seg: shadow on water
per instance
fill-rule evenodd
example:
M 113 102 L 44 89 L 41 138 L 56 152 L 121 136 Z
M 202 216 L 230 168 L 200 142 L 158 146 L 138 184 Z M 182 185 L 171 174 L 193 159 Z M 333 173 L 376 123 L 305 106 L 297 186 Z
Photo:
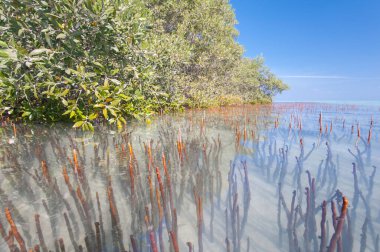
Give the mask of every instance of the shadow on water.
M 380 162 L 379 109 L 373 107 L 300 103 L 296 104 L 276 104 L 268 106 L 247 106 L 188 111 L 184 114 L 158 117 L 151 124 L 133 123 L 121 133 L 100 125 L 94 133 L 76 131 L 62 125 L 52 127 L 16 125 L 3 120 L 0 130 L 0 251 L 8 251 L 192 251 L 326 251 L 379 251 L 380 215 L 380 185 L 377 178 L 377 166 Z

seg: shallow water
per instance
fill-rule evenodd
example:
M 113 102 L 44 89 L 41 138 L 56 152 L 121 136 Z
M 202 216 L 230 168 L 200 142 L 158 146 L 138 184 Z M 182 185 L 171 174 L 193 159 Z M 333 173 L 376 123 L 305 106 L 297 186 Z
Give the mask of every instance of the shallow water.
M 84 133 L 59 124 L 53 127 L 13 125 L 4 122 L 0 130 L 0 232 L 6 239 L 11 224 L 5 214 L 7 208 L 27 249 L 39 246 L 41 251 L 53 250 L 63 244 L 66 251 L 139 251 L 167 251 L 174 250 L 177 242 L 180 251 L 188 251 L 190 246 L 196 251 L 326 251 L 334 236 L 338 238 L 337 247 L 342 246 L 340 251 L 379 251 L 380 215 L 380 189 L 379 176 L 375 167 L 380 164 L 380 148 L 379 129 L 380 109 L 376 106 L 323 104 L 313 103 L 279 103 L 272 106 L 250 106 L 191 111 L 178 115 L 156 117 L 151 123 L 133 122 L 122 132 L 101 126 L 93 133 Z M 22 247 L 19 242 L 0 238 L 0 251 L 6 251 L 13 246 Z M 341 218 L 343 195 L 348 201 L 347 214 Z M 332 217 L 331 202 L 335 204 L 337 219 Z M 325 221 L 321 224 L 324 200 L 326 204 Z M 340 221 L 343 225 L 335 231 L 334 225 L 339 226 Z

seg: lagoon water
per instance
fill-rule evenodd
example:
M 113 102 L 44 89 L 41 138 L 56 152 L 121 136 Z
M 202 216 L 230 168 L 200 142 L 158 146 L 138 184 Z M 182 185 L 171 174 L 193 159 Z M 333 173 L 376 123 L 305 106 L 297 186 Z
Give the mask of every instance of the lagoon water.
M 380 175 L 376 167 L 380 167 L 380 106 L 318 103 L 276 103 L 268 106 L 246 106 L 187 111 L 181 114 L 160 116 L 149 122 L 130 122 L 122 132 L 102 125 L 92 133 L 74 130 L 67 126 L 13 125 L 4 121 L 0 130 L 0 232 L 0 251 L 8 251 L 15 247 L 47 251 L 78 251 L 177 251 L 195 251 L 328 251 L 335 241 L 339 251 L 379 251 L 380 217 Z M 14 240 L 8 234 L 13 220 L 22 241 Z M 348 200 L 347 210 L 343 205 L 344 199 Z M 337 217 L 333 218 L 332 204 Z

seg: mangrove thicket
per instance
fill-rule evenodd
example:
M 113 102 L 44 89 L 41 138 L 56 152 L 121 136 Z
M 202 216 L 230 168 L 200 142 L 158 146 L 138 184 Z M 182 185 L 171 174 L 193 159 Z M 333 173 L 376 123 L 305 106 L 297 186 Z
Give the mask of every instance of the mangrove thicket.
M 273 96 L 288 87 L 265 66 L 262 58 L 248 59 L 243 56 L 243 48 L 237 41 L 238 32 L 235 27 L 237 23 L 233 9 L 228 0 L 19 0 L 1 0 L 0 8 L 0 116 L 7 118 L 41 122 L 72 121 L 77 128 L 92 129 L 95 121 L 104 120 L 121 127 L 129 117 L 143 118 L 156 112 L 176 110 L 186 107 L 201 107 L 242 103 L 257 103 L 270 102 Z

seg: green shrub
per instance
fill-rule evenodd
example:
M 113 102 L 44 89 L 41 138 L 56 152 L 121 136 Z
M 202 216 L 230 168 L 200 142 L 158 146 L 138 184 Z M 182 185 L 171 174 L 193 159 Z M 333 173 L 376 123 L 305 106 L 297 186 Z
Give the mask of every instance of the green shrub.
M 237 32 L 234 27 L 236 20 L 229 2 L 224 0 L 191 1 L 125 0 L 118 1 L 110 0 L 3 0 L 0 4 L 0 116 L 40 122 L 72 121 L 75 127 L 92 130 L 94 121 L 104 120 L 122 127 L 128 117 L 142 118 L 158 111 L 177 110 L 184 106 L 195 107 L 234 103 L 239 100 L 243 102 L 253 102 L 257 100 L 268 99 L 278 92 L 283 90 L 287 87 L 264 67 L 262 60 L 250 60 L 242 58 L 243 49 L 236 41 Z
M 141 10 L 138 6 L 125 4 L 121 5 L 113 4 L 109 1 L 79 1 L 61 0 L 46 2 L 38 0 L 14 1 L 5 0 L 2 4 L 1 13 L 2 33 L 1 52 L 0 98 L 2 106 L 1 115 L 27 118 L 31 120 L 44 121 L 73 120 L 76 127 L 92 128 L 91 122 L 97 118 L 102 117 L 112 123 L 125 124 L 125 115 L 131 115 L 138 117 L 151 113 L 160 106 L 165 106 L 164 102 L 167 95 L 152 83 L 153 71 L 148 52 L 144 50 L 143 43 L 150 28 L 145 18 L 136 14 Z

